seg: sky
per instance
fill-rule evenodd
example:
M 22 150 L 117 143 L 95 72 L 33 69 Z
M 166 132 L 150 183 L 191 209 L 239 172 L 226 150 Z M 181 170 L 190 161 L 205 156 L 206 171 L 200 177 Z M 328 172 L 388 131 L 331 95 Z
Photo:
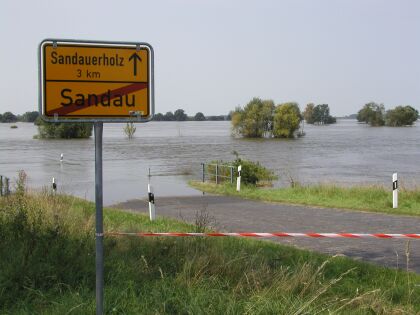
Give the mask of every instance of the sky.
M 400 105 L 410 105 L 420 110 L 420 0 L 340 0 L 240 1 L 234 0 L 112 1 L 106 0 L 38 1 L 0 0 L 0 37 L 2 41 L 0 52 L 0 112 L 11 111 L 17 114 L 38 109 L 38 44 L 46 38 L 146 42 L 153 46 L 155 53 L 155 112 L 167 112 L 182 108 L 191 116 L 200 111 L 207 115 L 226 114 L 237 106 L 243 106 L 254 97 L 273 100 L 276 104 L 289 101 L 297 101 L 302 109 L 310 102 L 317 104 L 329 103 L 332 115 L 341 116 L 355 113 L 366 103 L 372 101 L 384 104 L 387 109 Z

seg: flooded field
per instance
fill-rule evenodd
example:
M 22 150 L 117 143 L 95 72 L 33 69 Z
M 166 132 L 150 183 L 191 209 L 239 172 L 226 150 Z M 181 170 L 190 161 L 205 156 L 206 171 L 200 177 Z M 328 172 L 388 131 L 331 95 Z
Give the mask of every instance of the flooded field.
M 420 127 L 390 128 L 384 127 L 374 128 L 359 124 L 354 120 L 339 120 L 337 124 L 328 126 L 305 126 L 306 137 L 294 140 L 262 139 L 257 140 L 237 139 L 230 136 L 230 122 L 154 122 L 138 125 L 134 139 L 128 140 L 123 132 L 123 124 L 104 124 L 104 204 L 108 205 L 129 199 L 143 197 L 147 194 L 148 171 L 150 167 L 156 199 L 160 196 L 193 195 L 199 193 L 187 186 L 186 181 L 191 178 L 200 178 L 201 163 L 216 159 L 230 160 L 234 158 L 232 152 L 237 151 L 241 157 L 258 161 L 275 171 L 279 178 L 277 186 L 288 185 L 290 177 L 304 184 L 323 182 L 344 185 L 367 184 L 379 184 L 391 187 L 392 172 L 398 172 L 402 186 L 413 187 L 420 183 Z M 53 176 L 57 181 L 59 190 L 92 200 L 94 196 L 94 138 L 83 140 L 37 140 L 32 138 L 38 132 L 34 125 L 27 123 L 17 123 L 18 129 L 11 129 L 9 124 L 0 124 L 0 174 L 15 178 L 19 170 L 26 170 L 31 187 L 49 186 Z M 60 153 L 64 153 L 64 162 L 60 162 Z

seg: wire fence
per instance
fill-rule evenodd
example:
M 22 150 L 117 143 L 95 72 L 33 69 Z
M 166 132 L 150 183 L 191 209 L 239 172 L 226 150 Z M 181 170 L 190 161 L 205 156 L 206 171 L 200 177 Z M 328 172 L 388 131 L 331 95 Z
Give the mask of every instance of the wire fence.
M 235 173 L 235 167 L 231 165 L 226 164 L 210 163 L 201 163 L 202 169 L 202 182 L 209 181 L 213 182 L 213 181 L 217 184 L 222 183 L 229 182 L 233 185 Z

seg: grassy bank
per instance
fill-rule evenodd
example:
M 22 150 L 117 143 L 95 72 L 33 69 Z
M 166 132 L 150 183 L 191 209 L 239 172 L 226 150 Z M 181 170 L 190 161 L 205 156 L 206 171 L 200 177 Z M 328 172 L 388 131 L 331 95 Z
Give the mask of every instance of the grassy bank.
M 149 238 L 119 238 L 105 237 L 105 306 L 108 314 L 366 314 L 412 314 L 420 311 L 420 276 L 353 261 L 344 257 L 330 257 L 269 242 L 243 239 Z M 0 198 L 0 314 L 94 314 L 95 302 L 94 221 L 94 205 L 90 202 L 67 196 L 53 196 L 46 194 L 29 195 L 20 192 L 7 198 Z M 146 216 L 106 208 L 104 215 L 105 231 L 195 231 L 197 226 L 161 218 L 151 224 Z
M 420 216 L 420 190 L 408 190 L 400 189 L 399 194 L 399 205 L 397 209 L 392 209 L 392 190 L 386 190 L 382 187 L 376 186 L 341 187 L 333 185 L 298 186 L 291 188 L 284 188 L 268 189 L 249 186 L 242 186 L 240 192 L 236 192 L 236 187 L 228 184 L 224 185 L 217 185 L 210 183 L 204 183 L 196 181 L 191 181 L 190 185 L 195 188 L 204 192 L 242 197 L 242 198 L 272 202 L 278 202 L 326 207 L 350 209 L 405 215 Z

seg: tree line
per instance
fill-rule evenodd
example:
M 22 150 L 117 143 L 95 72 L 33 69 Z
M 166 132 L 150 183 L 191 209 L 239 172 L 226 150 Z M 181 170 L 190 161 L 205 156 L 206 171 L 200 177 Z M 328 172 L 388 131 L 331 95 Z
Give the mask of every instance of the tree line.
M 155 114 L 153 118 L 153 121 L 207 121 L 205 120 L 212 121 L 220 121 L 229 120 L 231 119 L 230 114 L 226 115 L 205 116 L 202 112 L 198 112 L 193 116 L 188 116 L 183 109 L 177 109 L 175 112 L 169 111 L 164 114 L 160 113 Z
M 0 114 L 0 122 L 5 123 L 24 122 L 35 122 L 39 115 L 38 111 L 28 111 L 21 115 L 16 115 L 11 112 L 5 112 L 2 114 Z
M 366 123 L 372 126 L 387 126 L 394 127 L 405 126 L 409 126 L 413 125 L 415 121 L 419 118 L 419 112 L 415 109 L 409 105 L 403 106 L 398 106 L 393 109 L 386 111 L 383 104 L 378 104 L 374 102 L 366 103 L 363 108 L 358 112 L 357 116 L 357 120 L 360 122 Z

